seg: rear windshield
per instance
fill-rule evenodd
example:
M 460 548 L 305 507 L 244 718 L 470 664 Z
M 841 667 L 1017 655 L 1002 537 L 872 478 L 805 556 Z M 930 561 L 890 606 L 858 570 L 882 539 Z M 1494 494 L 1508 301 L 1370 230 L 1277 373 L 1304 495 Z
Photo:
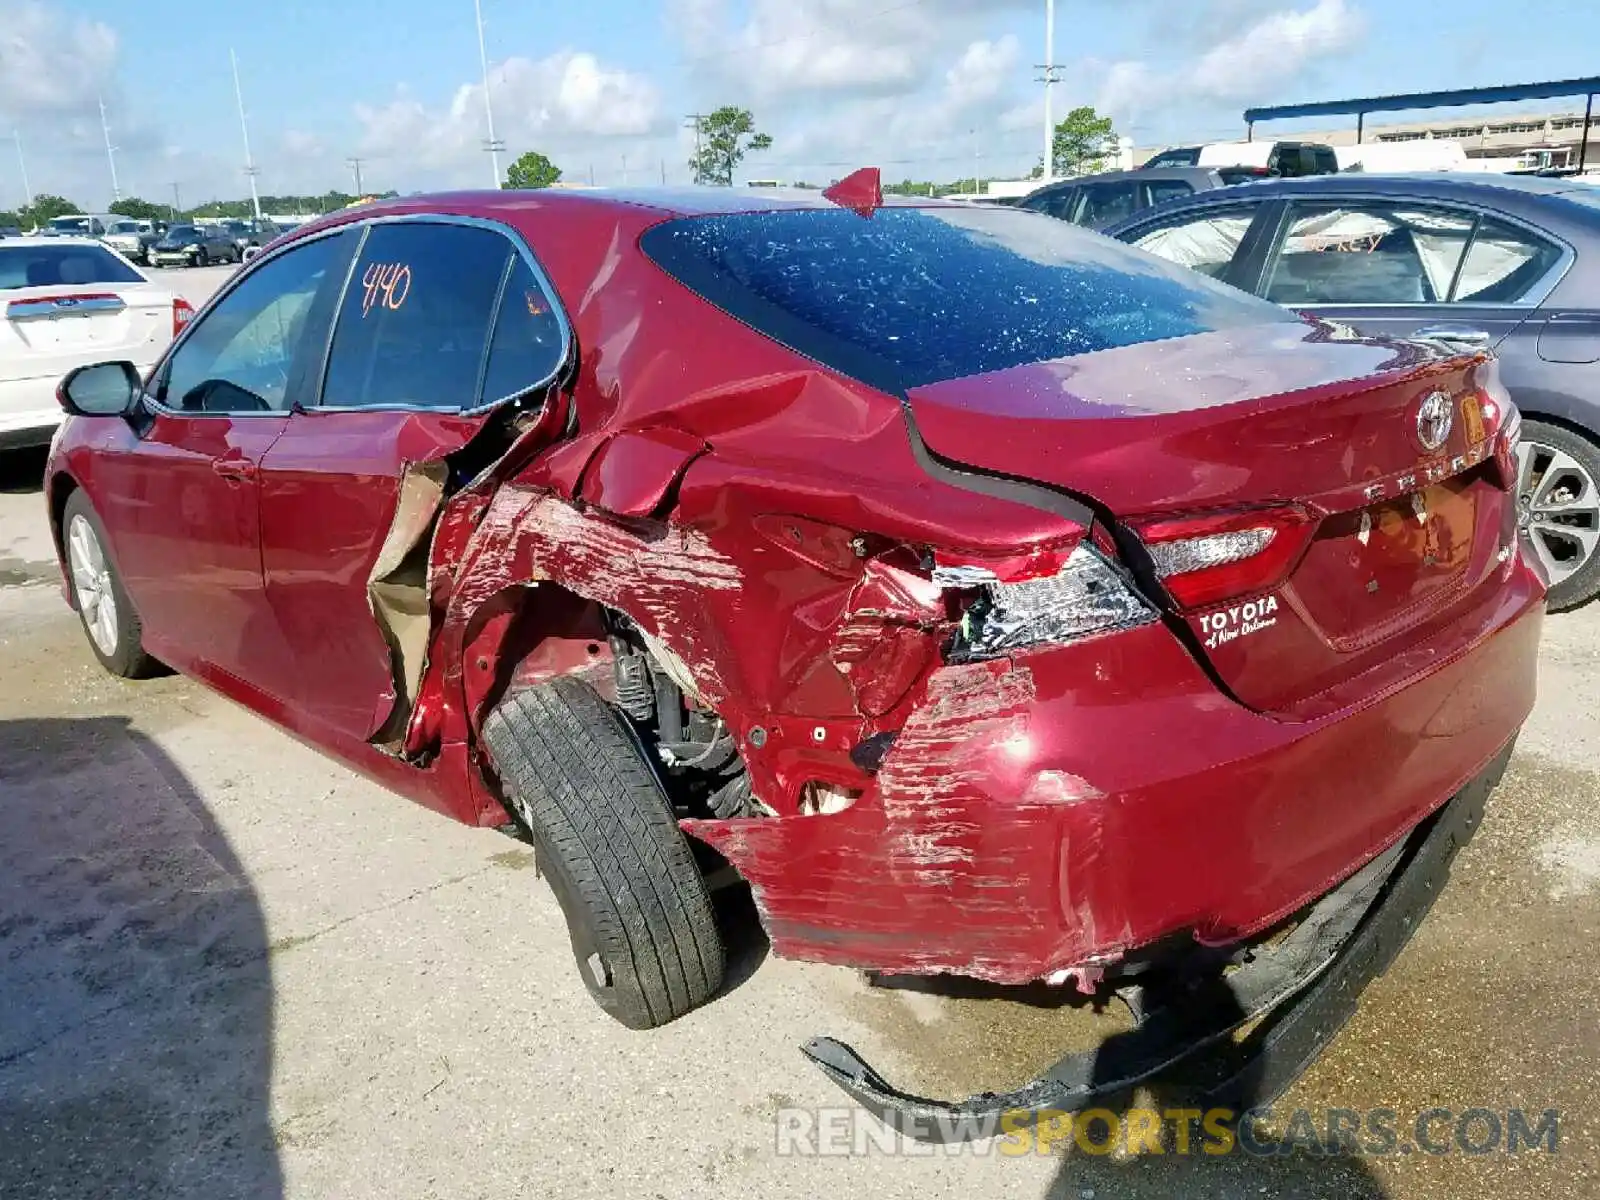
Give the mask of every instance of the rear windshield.
M 108 251 L 93 245 L 60 245 L 30 244 L 0 246 L 0 290 L 36 286 L 55 286 L 100 283 L 139 283 L 144 278 Z
M 1298 319 L 1278 307 L 1121 243 L 1037 214 L 1008 209 L 887 207 L 863 217 L 844 209 L 798 210 L 680 218 L 649 229 L 640 244 L 666 272 L 734 317 L 810 358 L 891 393 L 949 379 L 1161 339 Z
M 60 217 L 51 219 L 48 224 L 49 229 L 59 232 L 73 232 L 89 229 L 91 224 L 91 218 L 84 216 L 76 216 L 74 217 Z

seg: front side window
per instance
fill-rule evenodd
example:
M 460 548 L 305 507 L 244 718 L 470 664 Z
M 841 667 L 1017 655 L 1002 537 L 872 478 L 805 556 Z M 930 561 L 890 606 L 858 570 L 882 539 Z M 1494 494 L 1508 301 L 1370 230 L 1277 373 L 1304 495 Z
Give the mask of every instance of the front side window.
M 1268 273 L 1267 299 L 1291 306 L 1330 304 L 1413 304 L 1446 301 L 1475 224 L 1472 216 L 1405 204 L 1373 201 L 1292 206 L 1291 220 L 1281 248 Z
M 799 353 L 891 393 L 930 383 L 1166 338 L 1296 319 L 1279 308 L 1118 242 L 1067 224 L 1008 209 L 888 206 L 865 218 L 845 209 L 811 209 L 679 218 L 654 226 L 641 239 L 643 251 L 670 275 L 735 318 Z
M 1038 212 L 1060 220 L 1071 220 L 1078 193 L 1078 188 L 1066 187 L 1034 195 L 1018 205 L 1028 210 Z
M 1193 194 L 1194 189 L 1187 183 L 1181 180 L 1154 180 L 1145 184 L 1148 197 L 1147 204 L 1152 206 Z
M 1074 223 L 1093 229 L 1100 229 L 1132 216 L 1138 207 L 1136 183 L 1130 182 L 1089 184 L 1079 189 L 1080 199 L 1074 218 Z
M 298 355 L 307 348 L 308 317 L 320 288 L 339 286 L 355 234 L 348 231 L 310 241 L 271 259 L 251 272 L 197 323 L 175 350 L 157 386 L 157 399 L 167 407 L 195 413 L 240 413 L 286 411 L 290 407 L 289 384 L 295 373 Z
M 51 245 L 47 243 L 0 246 L 0 289 L 104 283 L 140 283 L 143 277 L 114 255 L 96 245 Z
M 336 408 L 419 407 L 455 410 L 475 407 L 497 305 L 516 251 L 506 236 L 488 228 L 432 222 L 374 224 L 361 250 L 340 307 L 322 399 L 323 406 Z
M 1132 241 L 1135 246 L 1175 263 L 1214 278 L 1223 278 L 1236 255 L 1253 220 L 1253 210 L 1246 208 L 1235 208 L 1220 212 L 1212 211 L 1202 216 L 1191 215 L 1172 219 L 1155 228 L 1142 231 Z

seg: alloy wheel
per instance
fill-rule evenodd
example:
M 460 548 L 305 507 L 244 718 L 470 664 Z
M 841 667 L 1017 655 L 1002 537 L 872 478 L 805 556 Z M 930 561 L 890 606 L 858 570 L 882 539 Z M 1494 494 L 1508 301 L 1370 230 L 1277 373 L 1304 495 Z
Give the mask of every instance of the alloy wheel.
M 1522 440 L 1517 447 L 1518 523 L 1525 542 L 1542 564 L 1552 586 L 1574 574 L 1591 560 L 1600 544 L 1600 494 L 1588 470 L 1564 450 L 1535 441 Z
M 118 614 L 109 566 L 101 543 L 92 525 L 81 514 L 73 517 L 68 530 L 69 564 L 79 608 L 87 632 L 103 655 L 115 655 L 119 637 Z

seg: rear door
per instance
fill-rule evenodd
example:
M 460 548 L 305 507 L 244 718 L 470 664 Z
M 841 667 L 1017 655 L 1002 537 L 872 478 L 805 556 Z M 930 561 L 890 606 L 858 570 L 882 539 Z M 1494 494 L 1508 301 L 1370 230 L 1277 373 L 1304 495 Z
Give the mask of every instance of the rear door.
M 443 497 L 462 483 L 447 459 L 473 439 L 498 405 L 547 386 L 566 357 L 567 325 L 530 253 L 510 231 L 477 221 L 420 218 L 367 225 L 337 315 L 318 402 L 293 415 L 262 463 L 262 560 L 268 601 L 282 639 L 293 651 L 284 695 L 318 735 L 369 740 L 408 705 L 420 673 L 429 630 L 424 575 L 432 519 Z

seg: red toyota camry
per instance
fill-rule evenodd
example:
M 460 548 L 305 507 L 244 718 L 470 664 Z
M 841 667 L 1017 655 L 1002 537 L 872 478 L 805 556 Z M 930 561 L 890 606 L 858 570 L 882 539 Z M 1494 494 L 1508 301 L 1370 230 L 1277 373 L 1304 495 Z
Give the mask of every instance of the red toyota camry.
M 1203 1062 L 1224 1041 L 1262 1087 L 1291 1078 L 1404 940 L 1480 812 L 1532 703 L 1544 584 L 1517 549 L 1512 457 L 1518 419 L 1489 357 L 1356 337 L 1070 225 L 1011 209 L 883 202 L 870 171 L 823 193 L 515 191 L 408 198 L 335 214 L 275 244 L 228 282 L 146 378 L 115 362 L 69 375 L 46 488 L 68 596 L 106 668 L 132 678 L 165 664 L 200 679 L 373 778 L 458 820 L 530 837 L 568 918 L 580 978 L 609 1013 L 635 1028 L 666 1022 L 718 991 L 724 956 L 706 882 L 728 864 L 748 883 L 776 953 L 890 973 L 953 973 L 1009 985 L 1038 981 L 1131 998 L 1142 1024 L 1111 1066 L 1070 1059 L 1025 1093 L 945 1105 L 900 1094 L 842 1044 L 822 1037 L 806 1049 L 843 1087 L 903 1127 L 945 1109 L 1080 1107 L 1109 1088 Z

